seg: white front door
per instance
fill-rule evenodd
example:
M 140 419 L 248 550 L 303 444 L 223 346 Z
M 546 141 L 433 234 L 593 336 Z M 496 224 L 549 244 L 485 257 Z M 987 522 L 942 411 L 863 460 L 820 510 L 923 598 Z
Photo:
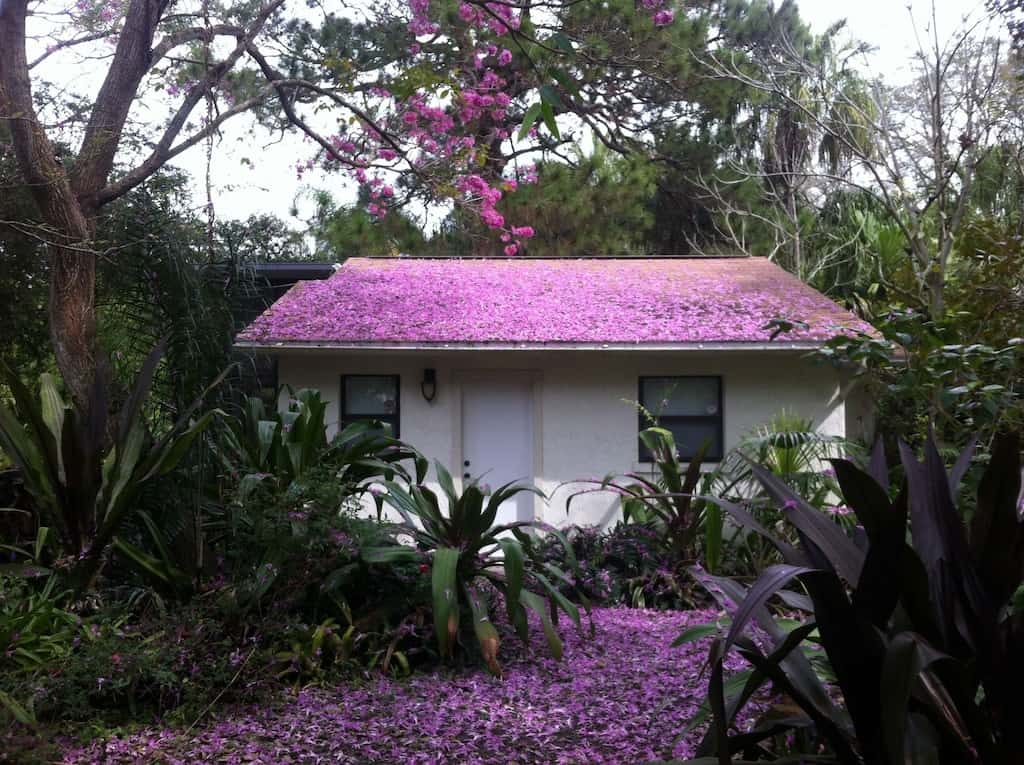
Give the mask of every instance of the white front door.
M 495 378 L 487 380 L 469 380 L 462 384 L 462 457 L 461 470 L 464 485 L 472 478 L 479 478 L 481 485 L 487 485 L 493 490 L 511 481 L 533 484 L 533 421 L 532 388 L 529 380 Z M 498 512 L 496 524 L 534 520 L 534 494 L 522 493 L 503 503 Z

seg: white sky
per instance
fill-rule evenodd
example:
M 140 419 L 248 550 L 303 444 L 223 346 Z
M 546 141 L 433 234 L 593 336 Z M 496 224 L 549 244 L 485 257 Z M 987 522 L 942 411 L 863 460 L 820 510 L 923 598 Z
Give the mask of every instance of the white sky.
M 299 182 L 293 169 L 297 159 L 310 156 L 311 147 L 296 136 L 278 143 L 256 141 L 244 131 L 241 116 L 237 123 L 229 122 L 214 154 L 213 172 L 215 209 L 219 218 L 244 218 L 257 213 L 271 213 L 287 219 L 296 205 L 302 216 L 308 216 L 312 208 L 308 192 L 313 188 L 329 189 L 340 204 L 354 200 L 354 188 L 339 175 L 308 174 Z M 877 47 L 869 64 L 874 72 L 882 72 L 898 81 L 905 77 L 906 65 L 915 47 L 914 25 L 910 22 L 912 13 L 921 34 L 929 34 L 931 26 L 931 0 L 852 0 L 845 2 L 830 0 L 799 0 L 800 14 L 818 34 L 840 18 L 846 18 L 849 35 Z M 959 27 L 965 17 L 977 18 L 983 15 L 984 3 L 977 0 L 934 0 L 940 40 L 946 38 Z M 197 206 L 205 200 L 204 180 L 206 168 L 205 151 L 197 147 L 179 158 L 178 165 L 192 173 Z M 255 163 L 255 168 L 244 164 L 243 157 Z M 292 219 L 292 224 L 301 228 L 301 220 Z

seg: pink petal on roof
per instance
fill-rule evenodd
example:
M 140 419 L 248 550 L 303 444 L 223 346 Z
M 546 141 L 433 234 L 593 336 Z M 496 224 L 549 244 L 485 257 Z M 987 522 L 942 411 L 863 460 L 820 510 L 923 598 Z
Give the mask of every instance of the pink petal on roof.
M 842 332 L 875 332 L 872 327 L 781 268 L 763 258 L 583 259 L 440 259 L 402 258 L 350 258 L 329 280 L 299 283 L 239 335 L 239 341 L 260 344 L 589 344 L 669 344 L 766 342 L 772 334 L 766 323 L 781 318 L 808 324 L 778 336 L 775 343 L 820 342 Z

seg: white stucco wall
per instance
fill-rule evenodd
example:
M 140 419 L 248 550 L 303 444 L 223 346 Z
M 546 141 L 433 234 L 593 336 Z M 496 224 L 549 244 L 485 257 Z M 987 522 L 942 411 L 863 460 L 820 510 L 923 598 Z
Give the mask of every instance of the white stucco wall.
M 756 352 L 526 351 L 457 351 L 353 352 L 310 350 L 279 353 L 279 382 L 295 388 L 317 388 L 328 403 L 329 436 L 337 431 L 341 374 L 400 374 L 401 437 L 428 456 L 449 466 L 457 479 L 461 472 L 461 382 L 516 373 L 533 381 L 535 483 L 549 496 L 549 501 L 536 500 L 536 518 L 555 524 L 606 524 L 616 520 L 618 499 L 607 492 L 575 498 L 568 514 L 565 499 L 574 489 L 565 482 L 643 468 L 637 458 L 637 410 L 632 403 L 638 396 L 638 377 L 654 375 L 717 375 L 722 377 L 725 450 L 729 450 L 746 434 L 784 408 L 813 419 L 819 432 L 845 436 L 847 425 L 840 375 L 834 368 L 812 362 L 801 353 L 778 350 Z M 423 368 L 436 368 L 438 383 L 435 401 L 428 403 L 419 392 Z

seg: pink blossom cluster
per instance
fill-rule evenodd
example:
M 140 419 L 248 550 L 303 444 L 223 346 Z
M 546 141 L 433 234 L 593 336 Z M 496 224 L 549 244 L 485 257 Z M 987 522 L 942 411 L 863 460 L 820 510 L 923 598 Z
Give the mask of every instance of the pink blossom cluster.
M 502 230 L 501 239 L 505 244 L 504 251 L 508 256 L 516 255 L 522 245 L 522 240 L 534 236 L 534 229 L 529 226 L 512 226 L 506 230 L 504 216 L 495 208 L 503 193 L 502 189 L 492 186 L 480 175 L 470 174 L 457 180 L 456 188 L 465 195 L 465 201 L 476 204 L 480 212 L 480 217 L 489 228 Z M 509 179 L 501 181 L 505 190 L 511 191 L 517 189 L 517 181 Z
M 462 84 L 449 105 L 432 104 L 425 93 L 419 91 L 401 100 L 381 86 L 373 89 L 372 94 L 381 101 L 376 113 L 379 121 L 365 120 L 361 127 L 363 138 L 359 146 L 347 136 L 336 136 L 332 141 L 335 159 L 345 156 L 350 176 L 370 191 L 369 213 L 383 218 L 393 197 L 382 177 L 400 171 L 404 162 L 423 175 L 432 173 L 450 176 L 438 181 L 437 188 L 455 189 L 453 197 L 460 205 L 475 210 L 488 227 L 499 230 L 505 239 L 507 252 L 514 254 L 533 231 L 529 226 L 508 227 L 496 207 L 503 193 L 515 189 L 516 181 L 499 178 L 489 184 L 479 174 L 479 167 L 486 162 L 486 152 L 492 143 L 507 140 L 515 126 L 507 114 L 512 98 L 506 91 L 509 81 L 500 73 L 514 62 L 511 51 L 485 39 L 489 36 L 499 37 L 520 26 L 519 12 L 511 4 L 495 2 L 477 6 L 464 2 L 459 8 L 459 17 L 469 28 L 469 39 L 475 41 L 469 62 L 456 73 Z M 412 56 L 422 53 L 420 38 L 438 35 L 442 29 L 432 20 L 430 0 L 409 0 Z M 296 167 L 299 177 L 313 165 L 309 161 Z M 479 135 L 485 136 L 485 146 L 477 146 Z
M 521 19 L 513 4 L 506 2 L 490 2 L 478 5 L 462 2 L 459 8 L 459 15 L 461 19 L 472 26 L 481 29 L 485 28 L 498 37 L 521 27 Z
M 430 258 L 350 258 L 329 280 L 300 283 L 251 324 L 239 339 L 259 343 L 519 343 L 536 344 L 595 343 L 628 344 L 770 342 L 769 322 L 781 318 L 802 322 L 772 341 L 776 346 L 792 342 L 821 342 L 844 332 L 875 333 L 872 327 L 764 258 L 570 259 L 436 259 Z M 533 233 L 512 227 L 509 238 Z
M 708 639 L 673 648 L 672 641 L 690 626 L 716 621 L 715 611 L 659 612 L 650 610 L 597 608 L 583 631 L 564 626 L 565 655 L 561 662 L 548 657 L 536 624 L 527 650 L 501 622 L 503 679 L 493 678 L 477 668 L 437 671 L 397 681 L 378 675 L 364 681 L 327 688 L 311 688 L 253 707 L 220 710 L 217 719 L 190 730 L 153 726 L 64 752 L 64 764 L 163 762 L 171 765 L 214 762 L 295 763 L 329 762 L 347 765 L 435 765 L 442 762 L 463 765 L 615 765 L 692 757 L 706 725 L 686 731 L 700 710 L 706 694 Z M 759 698 L 745 709 L 736 727 L 746 731 L 767 706 L 767 699 Z M 746 666 L 734 653 L 725 659 L 730 674 Z
M 430 0 L 409 0 L 409 5 L 411 13 L 411 20 L 409 24 L 409 31 L 415 37 L 434 35 L 439 31 L 438 25 L 432 21 L 429 14 Z
M 641 0 L 643 7 L 647 10 L 653 12 L 652 18 L 655 25 L 661 27 L 669 25 L 674 21 L 675 13 L 673 9 L 663 7 L 665 4 L 665 0 Z
M 74 7 L 75 12 L 82 14 L 95 13 L 99 21 L 104 24 L 110 24 L 121 16 L 124 10 L 125 0 L 105 0 L 102 2 L 95 2 L 95 0 L 76 0 Z
M 465 57 L 450 73 L 455 84 L 452 93 L 437 101 L 427 88 L 399 97 L 381 85 L 369 91 L 376 101 L 368 107 L 358 128 L 360 139 L 341 134 L 331 139 L 330 159 L 341 164 L 355 181 L 369 189 L 369 213 L 382 218 L 395 200 L 383 191 L 384 179 L 410 170 L 434 193 L 476 213 L 485 225 L 501 237 L 507 254 L 519 254 L 533 229 L 528 225 L 512 226 L 496 208 L 502 194 L 513 191 L 518 183 L 536 182 L 536 171 L 532 168 L 507 179 L 502 162 L 495 162 L 495 152 L 520 126 L 510 89 L 515 77 L 515 46 L 503 39 L 520 29 L 522 10 L 517 4 L 503 1 L 460 2 L 456 17 L 444 23 L 464 26 L 455 32 L 439 23 L 441 8 L 429 0 L 408 0 L 410 45 L 408 51 L 413 58 L 426 54 L 430 45 L 450 45 L 456 38 Z M 669 0 L 642 0 L 659 26 L 672 21 L 672 11 L 661 6 Z M 312 161 L 296 165 L 299 177 L 314 166 Z M 531 126 L 530 135 L 536 135 L 536 126 Z

